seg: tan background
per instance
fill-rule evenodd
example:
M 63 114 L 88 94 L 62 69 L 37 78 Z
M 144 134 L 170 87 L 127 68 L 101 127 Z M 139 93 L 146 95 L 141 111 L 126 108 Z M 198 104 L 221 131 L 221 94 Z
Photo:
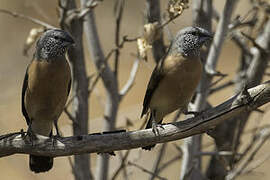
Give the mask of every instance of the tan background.
M 22 48 L 30 29 L 38 26 L 24 20 L 14 18 L 4 14 L 0 14 L 0 52 L 1 56 L 0 77 L 1 90 L 0 97 L 0 134 L 18 131 L 22 128 L 27 129 L 26 124 L 20 110 L 20 98 L 21 88 L 26 67 L 31 59 L 33 48 L 28 58 L 22 55 Z M 0 179 L 19 179 L 23 180 L 38 179 L 48 179 L 50 178 L 62 180 L 73 179 L 70 166 L 67 157 L 56 158 L 54 162 L 54 167 L 50 172 L 36 175 L 28 170 L 28 156 L 24 155 L 15 155 L 6 157 L 0 159 L 0 166 L 1 172 Z M 124 126 L 126 117 L 130 118 L 134 124 L 133 130 L 138 128 L 142 122 L 138 119 L 141 109 L 144 94 L 149 77 L 154 64 L 151 57 L 148 63 L 142 62 L 136 78 L 135 85 L 129 93 L 124 99 L 120 106 L 117 126 Z M 18 12 L 38 18 L 56 26 L 57 24 L 57 1 L 51 0 L 0 0 L 0 8 Z M 114 47 L 114 36 L 113 1 L 105 1 L 96 8 L 96 14 L 98 28 L 105 54 L 108 53 L 110 49 Z M 136 37 L 142 28 L 144 4 L 143 0 L 138 1 L 127 1 L 121 31 L 121 35 L 127 35 L 130 37 Z M 104 97 L 104 92 L 101 82 L 98 87 L 94 92 L 90 101 L 90 133 L 99 132 L 102 128 L 102 120 Z M 218 69 L 224 73 L 230 74 L 227 80 L 233 78 L 238 64 L 239 54 L 238 49 L 227 39 L 218 64 Z M 136 51 L 135 43 L 127 44 L 121 52 L 120 67 L 120 88 L 124 84 L 128 76 L 133 60 L 129 54 Z M 159 148 L 155 148 L 152 152 L 147 152 L 140 150 L 133 150 L 130 157 L 131 161 L 138 163 L 151 171 L 152 165 Z M 184 12 L 182 16 L 169 25 L 173 34 L 183 27 L 192 24 L 191 13 L 191 8 Z M 243 176 L 238 179 L 254 179 L 261 180 L 270 178 L 270 172 L 266 170 L 270 167 L 270 162 L 266 161 L 260 168 L 256 169 L 253 173 Z M 178 179 L 179 175 L 179 169 L 181 164 L 179 161 L 171 166 L 160 175 L 170 179 Z M 213 105 L 217 105 L 228 98 L 232 95 L 232 91 L 228 88 L 223 91 L 210 97 L 210 100 Z M 71 135 L 71 121 L 63 114 L 60 119 L 60 126 L 61 130 L 65 136 Z M 130 174 L 130 179 L 144 179 L 149 176 L 138 169 L 131 167 L 127 169 Z M 94 68 L 86 48 L 85 49 L 86 53 L 87 69 L 89 74 L 94 72 Z M 118 166 L 120 160 L 119 156 L 114 156 L 111 161 L 111 175 Z M 247 11 L 248 7 L 247 3 L 241 0 L 235 12 L 240 13 Z M 170 145 L 164 159 L 167 160 L 175 156 L 178 152 Z M 266 144 L 256 158 L 264 155 L 269 152 L 269 144 Z M 221 12 L 224 1 L 215 1 L 215 7 Z M 95 164 L 96 154 L 91 154 L 91 164 L 95 174 Z M 249 126 L 250 128 L 254 123 L 258 114 L 254 113 L 254 115 Z M 204 143 L 211 141 L 211 138 L 205 135 Z M 162 1 L 162 9 L 165 9 L 167 1 Z M 250 138 L 246 135 L 243 142 L 249 142 Z M 267 123 L 268 116 L 265 116 L 263 122 Z M 182 140 L 173 143 L 181 144 Z M 167 120 L 170 120 L 172 116 L 168 116 Z M 203 158 L 205 162 L 209 158 Z M 211 147 L 206 150 L 211 150 Z

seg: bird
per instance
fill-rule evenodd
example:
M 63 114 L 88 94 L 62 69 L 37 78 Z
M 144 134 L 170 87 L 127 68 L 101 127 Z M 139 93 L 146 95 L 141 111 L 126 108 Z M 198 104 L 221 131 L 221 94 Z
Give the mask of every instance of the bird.
M 23 82 L 21 103 L 22 113 L 26 120 L 28 127 L 27 133 L 31 139 L 37 134 L 49 137 L 52 137 L 53 124 L 55 125 L 57 136 L 60 136 L 57 121 L 63 110 L 70 92 L 71 84 L 71 72 L 70 67 L 65 55 L 69 47 L 75 43 L 70 34 L 60 29 L 49 29 L 43 33 L 37 41 L 35 50 L 32 61 L 30 63 L 27 68 Z M 49 171 L 53 166 L 53 157 L 30 155 L 29 162 L 29 167 L 32 172 L 39 173 Z
M 151 75 L 144 98 L 141 119 L 145 114 L 148 121 L 145 129 L 152 128 L 153 133 L 159 136 L 159 132 L 157 128 L 162 122 L 164 116 L 178 109 L 185 114 L 188 113 L 187 107 L 198 85 L 201 78 L 202 70 L 203 70 L 200 55 L 200 49 L 204 44 L 212 39 L 212 34 L 208 31 L 200 27 L 185 27 L 176 34 L 163 58 L 158 62 Z M 155 145 L 146 146 L 141 148 L 145 150 L 151 150 Z

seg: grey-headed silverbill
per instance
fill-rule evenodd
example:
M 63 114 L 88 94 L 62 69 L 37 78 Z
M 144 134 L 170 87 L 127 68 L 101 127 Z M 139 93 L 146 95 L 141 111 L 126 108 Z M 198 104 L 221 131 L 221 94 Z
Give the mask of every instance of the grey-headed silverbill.
M 32 61 L 28 66 L 26 72 L 23 84 L 22 93 L 22 112 L 26 120 L 28 127 L 28 133 L 30 136 L 37 134 L 50 137 L 52 135 L 53 123 L 59 136 L 59 132 L 57 124 L 58 119 L 62 112 L 68 98 L 71 85 L 71 73 L 69 65 L 65 56 L 67 50 L 74 42 L 73 38 L 65 31 L 58 29 L 51 29 L 43 33 L 37 42 L 35 52 Z M 30 170 L 36 173 L 49 171 L 53 165 L 53 157 L 30 155 L 29 164 Z
M 187 106 L 191 99 L 201 78 L 202 72 L 202 65 L 200 55 L 200 49 L 204 44 L 212 39 L 212 34 L 200 27 L 186 27 L 178 32 L 176 36 L 170 45 L 165 56 L 161 59 L 152 72 L 147 88 L 143 103 L 143 109 L 141 115 L 142 118 L 146 113 L 149 119 L 146 128 L 151 128 L 155 134 L 158 134 L 157 126 L 162 123 L 163 117 L 179 108 L 183 113 L 187 112 Z M 142 148 L 146 150 L 151 150 L 155 145 L 147 146 Z

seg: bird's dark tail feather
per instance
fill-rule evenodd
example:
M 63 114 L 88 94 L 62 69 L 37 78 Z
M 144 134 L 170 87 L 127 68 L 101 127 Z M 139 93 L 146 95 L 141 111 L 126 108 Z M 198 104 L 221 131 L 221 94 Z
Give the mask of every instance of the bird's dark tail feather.
M 29 164 L 30 170 L 36 173 L 39 173 L 49 171 L 53 166 L 53 158 L 51 157 L 40 156 L 30 155 Z
M 153 128 L 152 127 L 152 114 L 151 112 L 150 117 L 148 121 L 145 129 Z M 142 147 L 143 150 L 148 150 L 149 151 L 153 148 L 154 148 L 156 144 L 153 145 Z M 159 123 L 163 123 L 161 122 L 163 121 L 159 122 Z

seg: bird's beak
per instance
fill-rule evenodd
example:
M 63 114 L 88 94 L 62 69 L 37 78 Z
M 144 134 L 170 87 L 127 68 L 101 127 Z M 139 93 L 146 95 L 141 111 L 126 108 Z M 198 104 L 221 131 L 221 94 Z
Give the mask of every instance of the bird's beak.
M 64 42 L 66 46 L 70 46 L 75 44 L 74 38 L 70 35 L 68 33 L 65 37 Z
M 75 44 L 75 40 L 74 42 L 73 37 L 72 39 L 71 37 L 67 39 L 67 41 L 70 45 L 74 45 Z
M 200 41 L 202 44 L 208 42 L 209 42 L 213 39 L 213 35 L 211 34 L 207 35 L 206 35 L 202 37 L 200 37 Z
M 64 43 L 64 46 L 68 47 L 76 45 L 75 44 L 75 40 L 74 42 L 73 38 L 69 37 L 71 38 L 66 38 L 63 43 Z

